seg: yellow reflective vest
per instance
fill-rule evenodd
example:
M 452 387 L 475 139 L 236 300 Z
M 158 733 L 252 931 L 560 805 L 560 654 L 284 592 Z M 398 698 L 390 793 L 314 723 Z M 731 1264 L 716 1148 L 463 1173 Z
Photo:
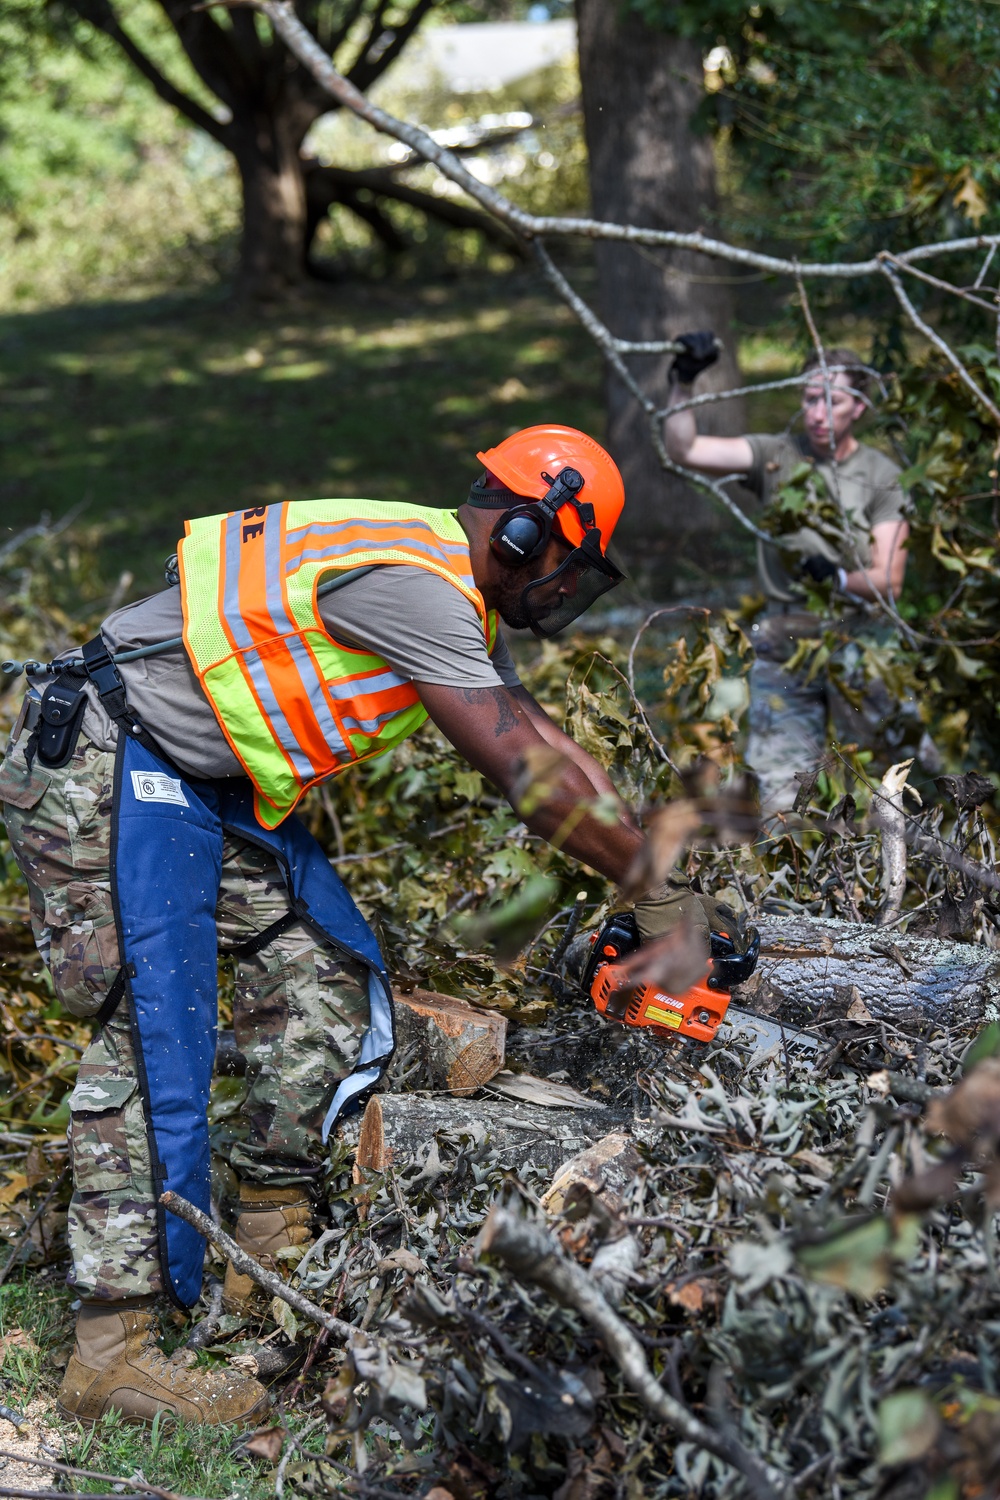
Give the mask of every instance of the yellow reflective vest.
M 178 550 L 186 650 L 223 733 L 254 786 L 256 817 L 265 828 L 277 827 L 309 788 L 359 761 L 388 750 L 422 724 L 427 716 L 412 682 L 396 673 L 382 657 L 337 643 L 328 633 L 317 609 L 317 588 L 324 575 L 374 565 L 415 565 L 435 573 L 459 590 L 476 608 L 490 652 L 496 641 L 497 617 L 487 610 L 472 576 L 467 538 L 454 513 L 400 503 L 329 499 L 271 505 L 190 521 Z

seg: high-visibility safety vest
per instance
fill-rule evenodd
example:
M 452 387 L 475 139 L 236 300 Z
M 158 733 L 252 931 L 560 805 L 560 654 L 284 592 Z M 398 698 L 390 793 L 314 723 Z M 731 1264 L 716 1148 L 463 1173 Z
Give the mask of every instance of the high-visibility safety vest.
M 412 682 L 396 673 L 381 656 L 337 643 L 326 630 L 317 608 L 317 587 L 325 574 L 374 565 L 415 565 L 438 575 L 459 590 L 476 608 L 490 652 L 496 642 L 497 618 L 486 606 L 472 576 L 467 538 L 454 512 L 399 503 L 328 499 L 278 504 L 189 521 L 178 549 L 186 651 L 226 738 L 254 786 L 256 816 L 265 829 L 278 826 L 310 787 L 369 757 L 386 752 L 421 725 L 427 716 Z

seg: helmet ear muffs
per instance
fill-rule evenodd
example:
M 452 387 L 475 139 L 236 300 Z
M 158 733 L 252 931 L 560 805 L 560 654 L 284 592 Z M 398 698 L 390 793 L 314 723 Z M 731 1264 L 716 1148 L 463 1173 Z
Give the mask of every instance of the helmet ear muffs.
M 534 507 L 522 506 L 507 511 L 497 520 L 490 534 L 490 548 L 495 557 L 508 566 L 520 567 L 535 559 L 543 550 L 552 526 L 547 517 Z

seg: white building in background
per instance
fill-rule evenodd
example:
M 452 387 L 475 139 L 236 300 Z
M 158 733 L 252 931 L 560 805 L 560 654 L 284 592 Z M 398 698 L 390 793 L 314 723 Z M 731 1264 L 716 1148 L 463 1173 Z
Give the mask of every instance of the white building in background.
M 518 22 L 463 23 L 430 27 L 418 33 L 372 89 L 373 98 L 391 108 L 393 94 L 418 95 L 425 89 L 443 90 L 446 94 L 457 95 L 496 91 L 553 65 L 576 59 L 576 22 L 562 19 Z M 522 136 L 516 149 L 499 151 L 490 144 L 497 132 L 509 139 L 512 132 L 528 132 L 534 121 L 526 111 L 484 115 L 478 120 L 429 132 L 435 141 L 447 147 L 484 147 L 484 154 L 466 157 L 467 167 L 485 181 L 498 182 L 523 170 L 526 150 L 545 167 L 554 166 L 533 134 Z M 367 141 L 371 132 L 340 110 L 317 119 L 303 144 L 303 153 L 323 161 L 343 160 L 344 136 Z M 377 145 L 387 161 L 405 162 L 413 155 L 406 146 L 381 142 Z M 434 192 L 459 195 L 460 190 L 441 178 L 434 183 Z
M 544 22 L 471 23 L 430 28 L 417 36 L 400 59 L 394 81 L 404 80 L 410 85 L 415 73 L 434 72 L 451 92 L 468 93 L 499 89 L 544 68 L 564 61 L 576 52 L 576 25 L 569 19 Z

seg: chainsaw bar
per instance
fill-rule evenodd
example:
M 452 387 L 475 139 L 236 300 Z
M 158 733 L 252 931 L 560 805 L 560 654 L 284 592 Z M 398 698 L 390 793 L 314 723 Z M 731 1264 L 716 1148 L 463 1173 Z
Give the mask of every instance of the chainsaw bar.
M 717 1039 L 723 1044 L 739 1036 L 749 1036 L 754 1042 L 753 1056 L 778 1048 L 785 1048 L 793 1052 L 815 1053 L 819 1047 L 819 1040 L 805 1032 L 730 1004 L 717 1033 Z

